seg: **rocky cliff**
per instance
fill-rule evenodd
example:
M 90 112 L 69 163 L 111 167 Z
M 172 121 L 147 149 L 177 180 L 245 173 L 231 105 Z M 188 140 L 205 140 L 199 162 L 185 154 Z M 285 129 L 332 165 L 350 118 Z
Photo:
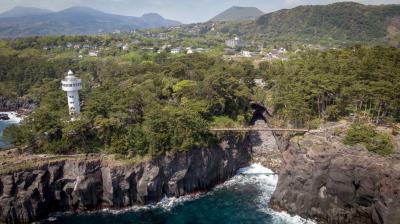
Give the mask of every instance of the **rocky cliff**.
M 34 102 L 31 100 L 24 99 L 20 98 L 14 99 L 9 99 L 5 97 L 1 96 L 0 97 L 0 111 L 16 111 L 21 110 L 32 111 L 36 106 L 35 102 Z
M 283 159 L 277 187 L 270 203 L 273 208 L 306 217 L 316 218 L 323 223 L 382 224 L 400 224 L 400 156 L 398 152 L 392 156 L 384 157 L 371 153 L 361 146 L 350 147 L 343 144 L 342 140 L 347 124 L 336 124 L 331 127 L 292 138 L 287 148 L 283 153 Z
M 242 142 L 233 140 L 225 141 L 218 147 L 168 155 L 135 164 L 123 163 L 100 158 L 96 156 L 80 158 L 58 159 L 53 158 L 34 168 L 18 168 L 0 171 L 0 212 L 0 222 L 15 223 L 25 223 L 37 220 L 47 216 L 50 212 L 61 211 L 84 211 L 105 208 L 121 208 L 138 204 L 140 205 L 158 201 L 164 197 L 178 197 L 183 195 L 200 191 L 205 191 L 233 176 L 239 168 L 248 165 L 250 158 L 249 141 L 245 138 Z M 15 155 L 4 153 L 0 159 L 3 165 L 10 165 L 9 159 Z M 46 159 L 36 158 L 31 158 L 26 162 L 21 163 L 26 164 L 30 161 L 41 161 Z M 13 158 L 17 161 L 24 161 L 22 159 Z
M 281 156 L 280 145 L 281 141 L 279 137 L 277 137 L 275 133 L 267 131 L 254 131 L 250 136 L 252 147 L 252 162 L 261 164 L 266 167 L 267 167 L 277 173 L 281 165 L 281 160 L 282 162 Z M 257 120 L 254 125 L 255 128 L 268 128 L 271 127 L 262 120 Z

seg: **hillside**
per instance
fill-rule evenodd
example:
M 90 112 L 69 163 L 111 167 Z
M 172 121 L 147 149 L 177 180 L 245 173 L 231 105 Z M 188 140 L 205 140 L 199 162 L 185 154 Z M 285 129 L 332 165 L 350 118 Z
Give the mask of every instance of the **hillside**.
M 42 15 L 28 16 L 13 18 L 0 18 L 0 38 L 31 36 L 54 35 L 75 35 L 90 34 L 107 33 L 117 31 L 126 31 L 134 29 L 164 27 L 174 26 L 180 24 L 179 22 L 165 19 L 157 14 L 148 14 L 141 17 L 120 16 L 120 15 L 109 14 L 87 7 L 72 7 L 59 12 Z
M 250 20 L 254 20 L 260 16 L 264 14 L 262 11 L 255 7 L 240 7 L 234 6 L 219 14 L 210 20 L 211 21 L 235 21 Z
M 11 18 L 27 16 L 33 16 L 44 15 L 48 14 L 53 13 L 53 12 L 49 10 L 31 7 L 16 7 L 12 9 L 7 11 L 0 14 L 0 18 Z
M 385 5 L 375 6 L 349 2 L 345 2 L 327 5 L 301 6 L 291 9 L 287 9 L 263 15 L 253 22 L 229 23 L 222 23 L 219 27 L 219 31 L 230 34 L 234 33 L 249 37 L 257 36 L 266 40 L 293 41 L 326 42 L 324 43 L 337 42 L 341 43 L 354 42 L 389 42 L 396 45 L 400 42 L 400 5 Z

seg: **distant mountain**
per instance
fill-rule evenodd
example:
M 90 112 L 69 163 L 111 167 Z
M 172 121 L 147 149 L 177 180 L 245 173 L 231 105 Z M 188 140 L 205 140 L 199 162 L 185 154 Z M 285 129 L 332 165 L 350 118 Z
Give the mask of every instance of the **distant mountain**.
M 254 20 L 260 16 L 264 14 L 262 11 L 255 7 L 240 7 L 234 6 L 219 14 L 210 20 L 211 21 L 235 21 L 250 20 Z
M 0 18 L 10 18 L 28 16 L 33 16 L 44 15 L 49 14 L 54 12 L 49 10 L 31 7 L 16 7 L 8 11 L 4 12 L 0 14 Z
M 158 14 L 156 13 L 147 13 L 149 14 L 144 14 L 141 18 L 141 20 L 145 21 L 148 26 L 153 27 L 168 27 L 180 25 L 182 23 L 173 20 L 169 20 L 164 18 Z
M 261 16 L 256 22 L 257 29 L 264 34 L 275 36 L 299 36 L 309 38 L 322 38 L 326 37 L 343 40 L 370 40 L 380 38 L 386 38 L 389 34 L 389 29 L 400 31 L 400 5 L 381 5 L 377 6 L 367 5 L 351 2 L 342 2 L 328 5 L 308 6 L 302 6 L 287 10 L 282 10 Z
M 58 12 L 42 15 L 35 15 L 10 18 L 0 18 L 0 38 L 6 38 L 30 36 L 55 35 L 80 35 L 89 34 L 108 33 L 116 31 L 128 31 L 134 29 L 148 28 L 167 27 L 179 25 L 180 22 L 165 19 L 157 14 L 147 14 L 141 17 L 124 16 L 105 13 L 88 7 L 73 7 Z
M 255 35 L 269 42 L 276 40 L 276 41 L 289 43 L 295 41 L 329 44 L 333 42 L 339 43 L 360 42 L 367 42 L 372 44 L 375 42 L 391 42 L 400 44 L 400 5 L 367 5 L 351 2 L 343 2 L 327 5 L 300 6 L 292 9 L 281 10 L 263 15 L 254 21 L 237 23 L 222 22 L 217 26 L 220 32 L 237 35 L 251 37 Z

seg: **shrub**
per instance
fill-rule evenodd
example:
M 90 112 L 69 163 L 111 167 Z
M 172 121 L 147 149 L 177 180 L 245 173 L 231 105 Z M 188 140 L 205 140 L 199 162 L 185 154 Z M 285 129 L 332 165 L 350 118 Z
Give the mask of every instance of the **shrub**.
M 65 140 L 60 140 L 58 141 L 50 141 L 48 142 L 46 141 L 42 143 L 40 148 L 35 152 L 39 153 L 60 154 L 67 154 L 72 152 L 70 150 L 71 146 L 72 145 Z
M 321 119 L 315 118 L 317 119 L 315 119 L 308 121 L 307 125 L 309 129 L 318 129 L 321 125 Z
M 232 119 L 227 116 L 215 116 L 211 119 L 213 119 L 212 126 L 215 127 L 226 127 L 230 128 L 238 126 L 238 123 L 236 122 Z
M 334 105 L 327 107 L 326 111 L 324 113 L 326 120 L 331 121 L 337 121 L 340 117 L 341 112 L 340 111 L 338 106 L 337 105 Z
M 35 138 L 34 133 L 31 132 L 27 127 L 18 125 L 11 125 L 4 130 L 3 135 L 4 141 L 11 144 L 16 145 L 29 145 L 33 144 Z
M 392 129 L 392 135 L 395 136 L 399 135 L 400 132 L 400 128 L 396 127 L 398 126 L 393 126 Z
M 195 86 L 196 84 L 196 82 L 195 81 L 187 80 L 183 80 L 179 82 L 172 87 L 174 93 L 180 92 L 185 89 L 187 88 L 191 88 Z
M 335 136 L 339 136 L 343 133 L 341 128 L 334 128 L 333 131 L 333 133 L 331 133 Z
M 351 125 L 347 132 L 346 139 L 345 137 L 344 143 L 350 145 L 361 144 L 365 146 L 370 152 L 373 152 L 383 156 L 393 153 L 394 146 L 392 140 L 390 136 L 384 133 L 378 133 L 373 126 L 361 123 L 356 123 Z

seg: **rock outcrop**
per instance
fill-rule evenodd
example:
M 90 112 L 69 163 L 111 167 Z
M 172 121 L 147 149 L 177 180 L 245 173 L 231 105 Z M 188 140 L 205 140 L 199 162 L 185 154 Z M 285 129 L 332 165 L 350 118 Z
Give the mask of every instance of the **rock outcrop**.
M 261 164 L 266 167 L 267 167 L 275 172 L 278 172 L 280 168 L 282 159 L 281 158 L 281 152 L 279 148 L 279 140 L 273 132 L 267 131 L 255 131 L 251 133 L 250 138 L 252 146 L 252 162 Z M 254 125 L 255 128 L 269 128 L 269 125 L 262 120 L 257 120 Z
M 313 218 L 319 220 L 323 223 L 340 224 L 344 223 L 361 224 L 400 224 L 400 157 L 398 153 L 388 157 L 383 157 L 369 152 L 362 146 L 349 147 L 342 143 L 343 135 L 336 132 L 344 131 L 348 127 L 344 124 L 325 130 L 316 131 L 305 135 L 292 138 L 288 147 L 283 153 L 283 162 L 280 173 L 278 184 L 270 203 L 273 208 L 279 210 L 285 210 L 290 213 Z
M 0 96 L 0 111 L 20 111 L 18 110 L 32 111 L 36 106 L 36 105 L 33 101 L 20 98 L 14 99 L 10 99 Z
M 196 192 L 209 190 L 217 184 L 221 183 L 234 175 L 239 168 L 248 165 L 251 158 L 249 141 L 245 139 L 242 141 L 230 140 L 222 143 L 220 147 L 209 149 L 201 149 L 164 156 L 136 164 L 130 164 L 90 157 L 83 159 L 64 159 L 56 161 L 34 168 L 25 168 L 18 171 L 11 171 L 0 174 L 0 222 L 15 223 L 26 223 L 46 217 L 49 213 L 59 211 L 85 211 L 106 208 L 122 208 L 138 204 L 141 205 L 159 201 L 164 197 L 177 197 Z
M 1 114 L 0 112 L 0 121 L 3 120 L 10 120 L 10 116 L 9 118 L 8 114 Z

